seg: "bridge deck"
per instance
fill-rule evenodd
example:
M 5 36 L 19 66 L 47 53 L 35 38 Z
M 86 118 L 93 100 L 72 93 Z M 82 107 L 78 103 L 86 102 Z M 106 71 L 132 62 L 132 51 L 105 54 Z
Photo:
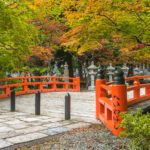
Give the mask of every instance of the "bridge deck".
M 136 105 L 131 106 L 128 108 L 128 112 L 135 112 L 139 109 L 144 109 L 150 106 L 150 100 L 145 101 L 140 103 L 134 104 Z
M 84 121 L 94 122 L 96 121 L 95 116 L 95 93 L 93 92 L 69 92 L 71 96 L 71 117 L 72 119 L 76 119 Z M 59 117 L 62 119 L 64 119 L 64 98 L 66 94 L 66 92 L 51 92 L 49 93 L 41 93 L 41 115 L 47 115 L 51 117 Z M 17 96 L 16 99 L 16 110 L 20 112 L 25 112 L 27 113 L 34 114 L 35 106 L 35 95 L 33 94 L 29 94 L 31 95 L 25 95 Z M 143 109 L 150 105 L 150 99 L 149 101 L 145 101 L 141 103 L 139 103 L 128 108 L 128 110 L 129 112 L 133 112 L 140 108 Z M 10 101 L 8 97 L 7 99 L 1 100 L 0 101 L 0 110 L 10 110 Z M 129 92 L 128 97 L 132 96 L 131 92 L 130 94 Z
M 95 93 L 93 92 L 69 92 L 71 96 L 71 118 L 80 120 L 93 122 L 96 121 L 95 116 Z M 51 92 L 49 93 L 41 93 L 41 115 L 47 115 L 51 117 L 59 117 L 63 119 L 64 119 L 64 98 L 66 94 L 66 92 Z M 16 110 L 20 112 L 24 112 L 34 114 L 35 104 L 34 106 L 35 100 L 35 95 L 33 94 L 29 94 L 31 95 L 25 95 L 17 96 L 16 99 Z M 0 100 L 0 109 L 4 109 L 9 111 L 10 103 L 9 97 L 8 99 Z

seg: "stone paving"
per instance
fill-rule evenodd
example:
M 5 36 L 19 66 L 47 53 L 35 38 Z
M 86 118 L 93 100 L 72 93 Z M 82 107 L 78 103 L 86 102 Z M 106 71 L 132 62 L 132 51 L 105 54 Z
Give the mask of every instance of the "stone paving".
M 75 120 L 71 120 L 65 121 L 67 120 L 61 120 L 61 118 L 54 118 L 47 116 L 37 116 L 27 113 L 18 112 L 14 112 L 2 111 L 1 109 L 0 114 L 0 149 L 12 146 L 16 144 L 27 142 L 43 138 L 47 137 L 51 135 L 54 135 L 68 131 L 69 131 L 75 128 L 85 127 L 90 125 L 90 123 L 83 122 Z
M 41 116 L 34 116 L 35 106 L 35 98 L 34 94 L 28 95 L 24 95 L 16 97 L 16 112 L 10 112 L 10 102 L 9 98 L 4 100 L 0 100 L 0 149 L 4 148 L 8 148 L 18 144 L 27 142 L 32 141 L 65 132 L 76 128 L 85 127 L 89 126 L 92 123 L 97 122 L 95 119 L 95 93 L 93 92 L 74 93 L 70 93 L 71 97 L 71 120 L 67 121 L 64 120 L 64 98 L 67 92 L 55 93 L 41 93 Z

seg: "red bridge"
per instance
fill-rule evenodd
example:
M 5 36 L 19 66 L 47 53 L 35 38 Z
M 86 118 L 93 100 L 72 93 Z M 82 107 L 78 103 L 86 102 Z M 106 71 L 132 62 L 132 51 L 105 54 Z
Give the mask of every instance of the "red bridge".
M 143 101 L 148 100 L 150 99 L 150 83 L 146 83 L 144 84 L 140 83 L 140 79 L 150 78 L 150 76 L 134 76 L 136 77 L 131 77 L 125 78 L 126 82 L 132 81 L 134 83 L 130 86 L 127 86 L 123 81 L 119 82 L 115 80 L 114 82 L 107 82 L 103 79 L 98 79 L 96 82 L 96 117 L 97 119 L 102 121 L 106 126 L 106 127 L 112 131 L 114 135 L 119 135 L 122 130 L 117 126 L 119 126 L 121 122 L 120 113 L 122 112 L 126 112 L 130 106 Z M 73 78 L 68 78 L 53 76 L 34 76 L 32 77 L 24 77 L 10 78 L 6 78 L 0 79 L 0 98 L 5 98 L 10 96 L 11 87 L 12 88 L 16 88 L 16 95 L 28 94 L 35 93 L 38 91 L 42 92 L 63 91 L 71 91 L 76 92 L 80 91 L 80 79 L 79 77 Z M 133 93 L 133 97 L 131 98 L 127 98 L 127 93 L 129 92 L 132 91 Z M 141 95 L 140 89 L 142 88 L 146 89 L 145 90 L 145 94 Z
M 141 79 L 150 78 L 150 76 L 136 76 L 132 77 L 129 77 L 124 80 L 129 81 L 134 83 L 130 86 L 128 86 L 124 83 L 112 82 L 107 82 L 103 79 L 98 79 L 96 82 L 96 118 L 100 120 L 105 124 L 108 129 L 112 131 L 113 134 L 118 136 L 122 130 L 123 129 L 119 128 L 119 124 L 121 123 L 120 113 L 122 112 L 126 112 L 130 106 L 140 102 L 142 102 L 146 100 L 150 100 L 150 83 L 141 84 L 140 81 Z M 127 98 L 127 93 L 131 91 L 133 91 L 133 97 L 131 98 Z M 141 95 L 140 90 L 141 88 L 145 88 L 145 94 L 143 95 Z
M 6 78 L 0 79 L 0 98 L 5 98 L 10 96 L 10 92 L 11 88 L 16 88 L 16 95 L 29 94 L 34 93 L 38 91 L 43 92 L 61 91 L 71 91 L 76 92 L 80 91 L 80 79 L 79 77 L 73 78 L 69 78 L 53 76 L 38 76 L 28 77 L 28 76 L 26 77 Z

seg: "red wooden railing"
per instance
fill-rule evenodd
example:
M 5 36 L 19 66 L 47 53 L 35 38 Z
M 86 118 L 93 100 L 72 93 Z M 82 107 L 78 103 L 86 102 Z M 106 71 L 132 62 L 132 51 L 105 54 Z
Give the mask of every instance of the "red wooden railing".
M 120 113 L 123 112 L 127 111 L 128 107 L 134 104 L 145 101 L 146 100 L 150 100 L 150 83 L 143 84 L 139 84 L 141 79 L 150 78 L 150 76 L 135 76 L 133 77 L 129 77 L 124 80 L 129 81 L 133 81 L 133 85 L 129 86 L 124 85 L 126 84 L 112 84 L 113 82 L 106 83 L 104 79 L 98 79 L 96 82 L 96 118 L 100 120 L 105 124 L 108 129 L 112 131 L 114 135 L 118 136 L 122 130 L 119 126 L 121 122 L 121 120 Z M 133 97 L 127 98 L 128 91 L 129 92 L 133 92 Z M 141 95 L 140 89 L 143 88 L 145 89 L 145 94 Z
M 69 78 L 53 76 L 36 76 L 30 77 L 26 76 L 26 77 L 6 78 L 4 78 L 0 79 L 0 98 L 5 98 L 10 96 L 10 92 L 11 88 L 16 88 L 16 95 L 29 94 L 34 93 L 38 91 L 43 92 L 61 91 L 69 91 L 76 92 L 80 91 L 80 79 L 79 77 L 73 78 Z

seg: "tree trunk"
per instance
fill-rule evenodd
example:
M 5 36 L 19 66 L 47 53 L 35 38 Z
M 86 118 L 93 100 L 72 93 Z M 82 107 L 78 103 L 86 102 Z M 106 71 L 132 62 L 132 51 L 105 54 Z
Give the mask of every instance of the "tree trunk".
M 73 61 L 72 63 L 73 59 L 72 61 L 72 55 L 69 53 L 67 53 L 66 60 L 68 65 L 69 73 L 69 77 L 73 77 Z

